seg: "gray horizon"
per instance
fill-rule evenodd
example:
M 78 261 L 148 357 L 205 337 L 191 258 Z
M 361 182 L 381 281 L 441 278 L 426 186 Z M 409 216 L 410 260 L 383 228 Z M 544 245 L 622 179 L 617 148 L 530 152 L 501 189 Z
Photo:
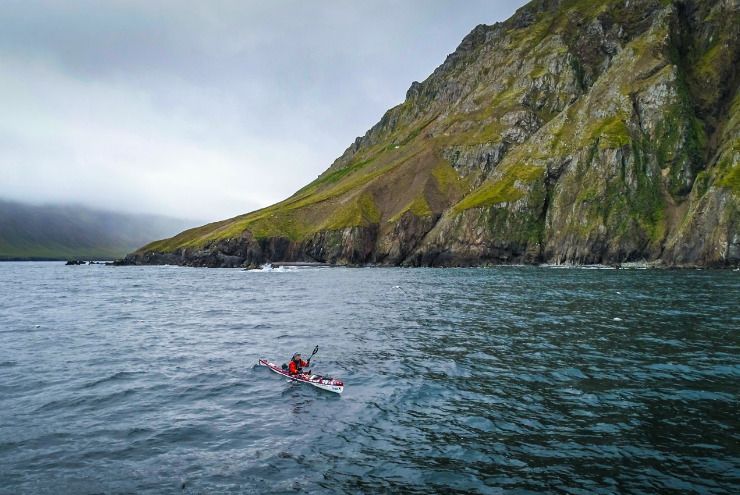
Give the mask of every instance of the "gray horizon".
M 0 8 L 5 30 L 0 31 L 0 89 L 5 109 L 0 119 L 0 198 L 36 204 L 75 203 L 111 211 L 158 214 L 207 222 L 231 217 L 280 201 L 314 179 L 355 139 L 376 123 L 387 109 L 402 102 L 412 81 L 423 81 L 477 24 L 492 24 L 507 18 L 525 2 L 455 1 L 450 0 L 356 3 L 327 0 L 320 2 L 284 1 L 276 2 L 161 2 L 153 5 L 145 2 L 6 2 Z

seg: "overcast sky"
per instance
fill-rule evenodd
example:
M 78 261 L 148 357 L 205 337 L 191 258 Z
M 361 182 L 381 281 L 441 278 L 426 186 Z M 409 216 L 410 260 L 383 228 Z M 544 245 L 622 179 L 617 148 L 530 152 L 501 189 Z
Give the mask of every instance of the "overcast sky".
M 478 23 L 490 24 L 508 18 L 524 1 L 458 0 L 174 1 L 170 2 L 52 1 L 6 0 L 0 3 L 0 197 L 31 202 L 73 202 L 115 210 L 158 213 L 206 221 L 225 218 L 279 201 L 312 180 L 391 107 L 402 102 L 411 81 L 425 79 Z

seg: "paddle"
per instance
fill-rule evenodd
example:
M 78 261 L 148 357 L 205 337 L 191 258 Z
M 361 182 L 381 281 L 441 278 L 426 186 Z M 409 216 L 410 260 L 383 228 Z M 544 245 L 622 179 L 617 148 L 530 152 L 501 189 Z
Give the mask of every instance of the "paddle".
M 309 365 L 310 367 L 310 362 L 312 357 L 317 353 L 319 348 L 318 345 L 316 345 L 311 355 L 306 362 L 308 366 Z M 309 369 L 309 373 L 310 375 L 310 371 Z
M 318 345 L 316 345 L 310 357 L 308 358 L 307 363 L 310 364 L 310 361 L 313 356 L 317 353 L 319 348 Z

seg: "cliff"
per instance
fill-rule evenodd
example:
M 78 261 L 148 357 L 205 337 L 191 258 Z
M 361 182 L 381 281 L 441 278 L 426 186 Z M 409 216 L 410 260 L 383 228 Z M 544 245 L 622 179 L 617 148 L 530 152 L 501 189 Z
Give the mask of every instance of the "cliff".
M 425 81 L 412 83 L 404 102 L 386 112 L 378 123 L 356 141 L 318 178 L 286 200 L 262 210 L 182 232 L 174 237 L 151 243 L 125 258 L 128 264 L 166 263 L 202 266 L 241 266 L 273 261 L 318 261 L 331 263 L 448 266 L 505 263 L 618 263 L 643 259 L 667 266 L 734 266 L 740 263 L 740 100 L 737 75 L 740 17 L 735 0 L 622 0 L 616 1 L 534 0 L 504 23 L 477 26 Z

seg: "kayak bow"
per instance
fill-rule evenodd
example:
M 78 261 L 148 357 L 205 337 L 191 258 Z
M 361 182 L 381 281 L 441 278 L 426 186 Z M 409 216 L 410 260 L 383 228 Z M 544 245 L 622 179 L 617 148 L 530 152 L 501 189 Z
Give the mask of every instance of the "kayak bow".
M 344 385 L 342 381 L 335 379 L 318 375 L 301 374 L 297 375 L 291 375 L 288 371 L 284 370 L 277 364 L 270 362 L 265 359 L 259 359 L 259 365 L 266 366 L 272 371 L 294 381 L 309 384 L 321 389 L 340 394 L 343 392 Z

